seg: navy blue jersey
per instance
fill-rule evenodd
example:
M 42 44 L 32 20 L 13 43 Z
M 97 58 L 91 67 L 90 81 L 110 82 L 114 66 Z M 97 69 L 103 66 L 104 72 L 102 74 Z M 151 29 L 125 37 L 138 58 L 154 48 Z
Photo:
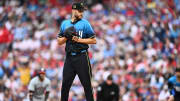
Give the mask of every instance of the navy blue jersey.
M 82 19 L 77 22 L 78 23 L 72 24 L 70 19 L 68 20 L 64 20 L 61 25 L 60 28 L 60 32 L 58 36 L 61 37 L 65 36 L 64 35 L 64 31 L 68 28 L 72 26 L 74 26 L 76 30 L 76 31 L 79 35 L 80 38 L 94 38 L 95 36 L 94 30 L 92 28 L 90 24 L 87 20 L 83 19 Z M 87 44 L 77 43 L 73 43 L 72 41 L 68 40 L 67 39 L 66 46 L 66 52 L 74 52 L 82 50 L 85 50 L 89 48 Z
M 174 77 L 169 78 L 168 83 L 170 89 L 171 87 L 170 92 L 175 98 L 175 99 L 180 97 L 180 82 L 178 82 L 176 76 L 172 76 Z

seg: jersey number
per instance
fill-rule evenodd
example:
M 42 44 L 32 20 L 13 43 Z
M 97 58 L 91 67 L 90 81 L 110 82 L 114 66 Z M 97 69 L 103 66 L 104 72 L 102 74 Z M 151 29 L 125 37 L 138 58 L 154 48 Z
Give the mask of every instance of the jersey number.
M 82 38 L 83 31 L 79 31 L 79 37 Z

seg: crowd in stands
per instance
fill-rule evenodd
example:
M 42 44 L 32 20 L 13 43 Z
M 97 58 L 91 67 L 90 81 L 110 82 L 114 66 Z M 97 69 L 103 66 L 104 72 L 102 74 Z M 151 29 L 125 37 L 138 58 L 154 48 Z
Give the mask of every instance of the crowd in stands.
M 94 91 L 94 96 L 96 99 L 96 93 L 98 85 L 104 81 L 109 74 L 113 74 L 113 81 L 118 84 L 120 89 L 120 97 L 119 101 L 166 101 L 168 94 L 167 79 L 174 74 L 174 69 L 180 66 L 180 0 L 87 0 L 88 10 L 84 12 L 84 18 L 90 22 L 96 34 L 97 44 L 93 45 L 90 45 L 89 54 L 92 66 L 92 71 L 93 75 L 92 80 L 92 84 Z M 0 3 L 0 101 L 28 101 L 28 92 L 27 87 L 31 78 L 35 75 L 34 72 L 41 67 L 46 68 L 46 76 L 51 79 L 51 89 L 49 99 L 49 101 L 58 101 L 60 98 L 63 66 L 65 57 L 65 45 L 61 46 L 57 45 L 57 36 L 62 20 L 71 18 L 71 8 L 72 0 L 1 0 Z M 76 77 L 70 92 L 69 101 L 85 101 L 84 91 L 78 78 Z

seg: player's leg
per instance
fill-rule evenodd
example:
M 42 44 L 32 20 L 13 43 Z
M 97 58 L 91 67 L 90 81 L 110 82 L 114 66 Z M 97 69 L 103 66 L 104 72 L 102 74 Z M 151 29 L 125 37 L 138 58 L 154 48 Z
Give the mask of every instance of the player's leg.
M 82 54 L 79 56 L 77 62 L 73 65 L 76 67 L 76 71 L 81 82 L 81 83 L 83 86 L 85 93 L 85 94 L 87 101 L 94 101 L 93 96 L 93 92 L 91 82 L 92 73 L 91 71 L 91 67 L 88 55 L 86 54 L 88 53 L 83 53 L 85 54 Z
M 69 89 L 70 91 L 71 86 L 76 74 L 74 69 L 73 68 L 70 64 L 71 61 L 70 58 L 66 58 L 65 65 L 64 63 L 63 76 L 62 86 L 61 93 L 61 101 L 68 101 L 69 93 Z

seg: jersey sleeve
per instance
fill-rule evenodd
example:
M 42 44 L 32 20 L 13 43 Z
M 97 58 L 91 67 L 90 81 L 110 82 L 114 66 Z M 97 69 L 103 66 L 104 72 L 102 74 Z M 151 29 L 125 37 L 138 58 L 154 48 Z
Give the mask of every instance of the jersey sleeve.
M 85 31 L 87 35 L 87 38 L 94 38 L 95 37 L 95 33 L 92 27 L 88 21 L 87 22 L 85 26 Z
M 175 76 L 174 76 L 168 79 L 168 88 L 171 95 L 174 95 L 175 93 L 173 86 L 173 82 L 175 81 Z
M 176 81 L 176 76 L 173 76 L 168 79 L 168 83 L 172 83 Z
M 28 90 L 33 91 L 35 91 L 35 82 L 33 78 L 30 82 L 29 87 L 28 85 Z
M 63 21 L 60 27 L 60 29 L 58 33 L 58 36 L 59 38 L 64 37 L 64 25 L 65 21 Z
M 46 91 L 49 92 L 50 90 L 51 85 L 50 80 L 46 80 L 48 81 L 47 84 Z

